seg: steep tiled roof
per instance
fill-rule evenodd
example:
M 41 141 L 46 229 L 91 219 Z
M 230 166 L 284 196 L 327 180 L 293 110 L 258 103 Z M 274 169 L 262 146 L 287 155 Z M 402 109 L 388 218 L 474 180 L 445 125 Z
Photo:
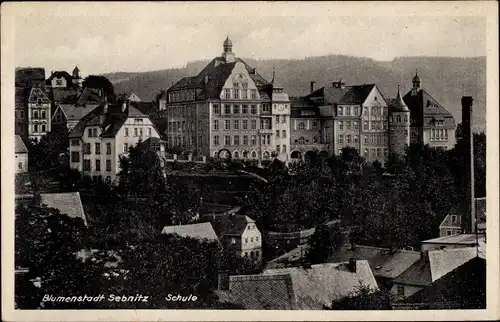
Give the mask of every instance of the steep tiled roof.
M 38 99 L 42 99 L 40 100 L 44 103 L 49 103 L 50 101 L 46 94 L 45 93 L 42 89 L 37 87 L 33 87 L 31 90 L 28 100 L 29 102 L 33 102 L 34 103 L 38 101 Z
M 86 226 L 87 224 L 86 217 L 83 208 L 80 197 L 79 192 L 70 192 L 68 193 L 44 193 L 40 194 L 41 202 L 42 206 L 43 204 L 49 207 L 58 209 L 61 213 L 73 218 L 81 218 Z
M 367 260 L 369 263 L 375 277 L 395 278 L 401 274 L 413 264 L 420 259 L 420 252 L 396 250 L 392 252 L 388 249 L 369 246 L 356 245 L 355 249 L 351 249 L 350 245 L 345 245 L 331 256 L 328 261 L 331 262 L 344 262 L 352 258 L 359 260 Z
M 86 124 L 99 115 L 103 112 L 103 106 L 98 106 L 94 108 L 90 111 L 90 112 L 84 115 L 77 124 L 72 130 L 69 134 L 70 139 L 71 138 L 81 138 L 83 134 Z
M 389 106 L 390 106 L 390 112 L 409 112 L 408 106 L 407 106 L 402 98 L 400 93 L 399 86 L 398 87 L 397 95 L 396 97 L 391 103 Z
M 47 80 L 46 83 L 47 85 L 51 85 L 51 82 L 53 78 L 61 78 L 61 77 L 65 78 L 68 84 L 66 85 L 68 86 L 72 86 L 72 82 L 73 78 L 68 72 L 64 71 L 54 71 L 51 75 Z
M 260 275 L 251 275 L 229 276 L 229 290 L 218 290 L 214 292 L 219 296 L 219 301 L 233 303 L 241 305 L 246 309 L 251 309 L 256 310 L 260 309 L 277 310 L 287 310 L 296 309 L 294 293 L 290 274 L 286 274 Z
M 313 265 L 309 268 L 293 268 L 273 269 L 265 270 L 263 274 L 268 275 L 289 273 L 292 281 L 292 285 L 297 309 L 312 309 L 321 310 L 324 305 L 330 306 L 333 300 L 337 300 L 350 295 L 358 289 L 360 283 L 373 289 L 378 289 L 378 285 L 367 261 L 360 260 L 356 262 L 356 271 L 352 272 L 347 268 L 347 263 L 332 263 Z
M 309 118 L 316 116 L 320 117 L 320 113 L 319 109 L 316 104 L 315 104 L 308 99 L 304 97 L 299 97 L 301 98 L 295 98 L 291 100 L 291 117 L 294 118 L 298 118 L 302 117 Z M 310 114 L 314 113 L 314 115 L 302 115 L 301 111 L 305 111 L 310 112 L 306 114 Z
M 358 105 L 363 103 L 376 85 L 374 84 L 365 84 L 361 85 L 357 85 L 345 86 L 344 88 L 333 86 L 323 87 L 305 96 L 305 100 L 310 100 L 313 104 L 328 105 L 344 104 L 347 105 L 353 104 Z
M 67 120 L 70 121 L 77 121 L 79 120 L 96 108 L 95 106 L 78 106 L 71 104 L 60 104 L 59 106 L 66 116 Z
M 428 309 L 437 308 L 443 309 L 448 308 L 475 309 L 485 308 L 486 300 L 486 260 L 478 257 L 475 257 L 443 276 L 443 277 L 405 299 L 400 302 L 405 303 L 414 303 L 418 305 L 426 304 L 431 306 Z
M 202 240 L 206 239 L 210 241 L 218 241 L 217 235 L 216 235 L 214 230 L 209 222 L 204 222 L 206 223 L 201 223 L 186 225 L 169 226 L 165 226 L 162 231 L 162 234 L 176 234 L 182 237 L 189 237 Z
M 246 228 L 248 223 L 255 223 L 255 221 L 245 215 L 239 214 L 218 214 L 216 215 L 206 215 L 205 218 L 211 221 L 215 231 L 221 239 L 224 235 L 236 235 L 240 236 Z
M 253 73 L 253 68 L 251 67 L 239 58 L 236 58 L 234 62 L 226 63 L 222 57 L 216 57 L 208 64 L 205 67 L 197 76 L 183 78 L 167 90 L 170 91 L 184 89 L 201 89 L 197 99 L 218 99 L 223 86 L 225 82 L 230 75 L 236 64 L 236 63 L 240 62 L 244 64 L 250 76 L 261 92 L 260 86 L 269 84 L 264 78 L 257 73 Z M 208 77 L 208 81 L 205 85 L 205 77 Z
M 15 90 L 15 107 L 20 109 L 25 107 L 29 97 L 31 90 L 28 88 L 16 87 Z
M 432 126 L 435 119 L 442 119 L 445 121 L 444 126 L 446 128 L 455 128 L 455 122 L 453 116 L 435 99 L 426 91 L 420 88 L 415 96 L 412 96 L 412 92 L 411 90 L 402 98 L 410 110 L 411 114 L 412 123 L 419 126 Z
M 27 68 L 16 68 L 15 73 L 15 81 L 16 87 L 30 88 L 35 85 L 36 86 L 45 86 L 45 68 L 35 68 L 29 67 Z
M 104 94 L 102 90 L 93 88 L 88 88 L 88 87 L 83 90 L 83 91 L 77 101 L 78 106 L 79 105 L 90 104 L 100 104 L 104 102 Z
M 19 135 L 15 135 L 15 153 L 28 153 L 28 150 L 24 142 L 20 136 Z
M 393 281 L 396 283 L 410 285 L 426 286 L 430 284 L 471 259 L 478 256 L 478 252 L 475 247 L 466 247 L 462 248 L 458 248 L 438 250 L 429 251 L 427 256 L 423 256 L 402 274 Z M 479 252 L 479 256 L 483 258 L 486 257 L 484 253 Z
M 375 84 L 363 84 L 365 85 L 360 85 L 346 86 L 347 91 L 344 95 L 339 101 L 338 104 L 361 104 L 366 100 L 368 96 L 375 86 Z

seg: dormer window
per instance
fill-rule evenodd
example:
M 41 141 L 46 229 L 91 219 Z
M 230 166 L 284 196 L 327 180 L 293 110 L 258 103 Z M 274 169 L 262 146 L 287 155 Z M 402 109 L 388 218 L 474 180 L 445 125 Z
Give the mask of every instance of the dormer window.
M 40 98 L 37 99 L 37 104 L 40 105 L 42 104 L 42 99 Z
M 451 218 L 451 223 L 454 224 L 457 222 L 457 216 L 456 215 L 452 215 Z

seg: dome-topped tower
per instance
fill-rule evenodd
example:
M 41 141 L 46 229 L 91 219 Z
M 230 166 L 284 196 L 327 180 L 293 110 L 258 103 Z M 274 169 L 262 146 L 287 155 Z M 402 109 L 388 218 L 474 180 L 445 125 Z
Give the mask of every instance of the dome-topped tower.
M 419 76 L 418 75 L 418 71 L 416 71 L 416 73 L 412 80 L 413 87 L 412 88 L 412 96 L 415 96 L 418 92 L 421 86 L 421 80 Z
M 398 85 L 398 90 L 396 98 L 389 108 L 389 146 L 391 153 L 396 153 L 402 155 L 405 153 L 406 146 L 410 145 L 410 138 L 409 134 L 410 128 L 410 111 L 408 107 L 405 103 L 401 96 L 400 91 Z
M 226 62 L 231 63 L 229 62 L 234 62 L 235 56 L 232 50 L 233 45 L 231 40 L 227 37 L 223 44 L 223 52 L 222 56 Z
M 76 65 L 72 73 L 73 80 L 73 84 L 79 87 L 83 86 L 82 85 L 82 79 L 81 77 L 79 68 Z

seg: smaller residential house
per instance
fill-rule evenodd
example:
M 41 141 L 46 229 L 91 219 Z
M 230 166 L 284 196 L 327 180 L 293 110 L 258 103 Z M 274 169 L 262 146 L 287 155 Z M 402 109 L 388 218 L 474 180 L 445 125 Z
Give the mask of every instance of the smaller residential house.
M 70 166 L 97 180 L 104 179 L 114 183 L 120 170 L 119 159 L 121 155 L 127 155 L 130 146 L 135 146 L 139 141 L 143 141 L 153 137 L 160 138 L 159 132 L 149 117 L 127 102 L 120 104 L 110 104 L 106 103 L 100 105 L 81 118 L 77 125 L 73 128 L 69 135 L 70 143 Z
M 220 214 L 205 215 L 204 218 L 211 222 L 218 237 L 221 243 L 225 249 L 230 249 L 235 251 L 237 255 L 244 257 L 257 262 L 261 262 L 262 256 L 262 236 L 254 220 L 243 214 L 238 214 L 239 208 L 235 208 L 226 213 Z
M 396 298 L 402 299 L 412 295 L 430 285 L 461 265 L 476 257 L 485 258 L 485 253 L 477 250 L 475 247 L 460 248 L 426 251 L 422 252 L 421 258 L 412 265 L 393 281 L 393 285 L 390 291 Z
M 19 135 L 15 135 L 15 173 L 23 173 L 28 172 L 28 150 L 22 139 Z
M 440 237 L 445 237 L 447 236 L 460 234 L 462 231 L 462 215 L 453 214 L 449 214 L 443 220 L 439 227 L 440 233 Z M 475 206 L 477 221 L 477 229 L 478 233 L 484 233 L 486 229 L 486 198 L 484 197 L 482 198 L 475 198 Z
M 325 306 L 331 305 L 332 301 L 353 295 L 361 284 L 365 285 L 374 290 L 378 290 L 378 285 L 367 261 L 351 261 L 347 263 L 333 263 L 313 265 L 308 268 L 295 268 L 273 269 L 266 270 L 260 275 L 249 275 L 231 276 L 224 274 L 219 274 L 219 286 L 216 292 L 221 302 L 233 303 L 242 306 L 246 309 L 289 310 L 321 310 Z
M 117 100 L 128 100 L 132 102 L 142 102 L 142 101 L 139 97 L 139 96 L 132 92 L 131 92 L 128 94 L 126 93 L 118 95 L 117 98 Z
M 219 241 L 217 236 L 212 226 L 209 222 L 200 223 L 185 225 L 165 226 L 162 231 L 162 234 L 175 234 L 181 237 L 188 237 L 200 240 L 215 241 Z
M 71 75 L 68 72 L 64 71 L 52 71 L 50 76 L 46 81 L 46 86 L 53 88 L 66 88 L 73 87 L 73 79 Z

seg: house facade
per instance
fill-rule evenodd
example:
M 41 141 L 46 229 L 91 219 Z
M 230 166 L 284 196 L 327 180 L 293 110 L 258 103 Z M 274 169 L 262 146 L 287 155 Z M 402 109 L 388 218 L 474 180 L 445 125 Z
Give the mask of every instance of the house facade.
M 128 154 L 128 148 L 137 144 L 140 140 L 144 141 L 150 138 L 160 138 L 159 133 L 148 116 L 138 110 L 127 101 L 122 104 L 112 105 L 106 103 L 97 107 L 83 117 L 69 134 L 70 142 L 70 166 L 97 180 L 100 178 L 110 182 L 115 182 L 120 169 L 119 156 Z
M 28 100 L 28 137 L 31 139 L 40 139 L 49 132 L 51 131 L 51 102 L 46 94 L 42 88 L 36 87 L 32 87 Z
M 28 150 L 22 139 L 20 135 L 15 135 L 15 173 L 24 173 L 28 172 Z
M 285 162 L 288 158 L 290 145 L 290 104 L 288 96 L 282 87 L 278 86 L 274 81 L 268 82 L 251 67 L 233 53 L 231 39 L 224 40 L 222 55 L 213 59 L 197 76 L 183 78 L 167 90 L 164 98 L 159 103 L 162 116 L 168 120 L 166 134 L 169 147 L 179 147 L 192 152 L 207 156 L 231 157 L 237 159 L 268 160 L 273 154 Z

